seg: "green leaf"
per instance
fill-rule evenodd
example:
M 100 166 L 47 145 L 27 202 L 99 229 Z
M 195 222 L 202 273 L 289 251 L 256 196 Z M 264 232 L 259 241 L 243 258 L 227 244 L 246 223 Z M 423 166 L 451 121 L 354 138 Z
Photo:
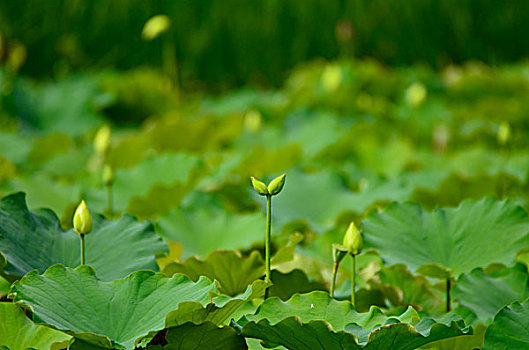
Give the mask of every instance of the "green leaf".
M 448 270 L 456 277 L 477 267 L 484 267 L 494 262 L 508 264 L 513 263 L 516 252 L 529 244 L 528 227 L 529 221 L 528 214 L 520 207 L 509 201 L 499 201 L 488 197 L 479 201 L 465 201 L 457 208 L 437 208 L 432 212 L 426 212 L 415 203 L 393 204 L 382 212 L 372 212 L 362 223 L 366 247 L 376 249 L 387 264 L 404 263 L 413 271 L 426 264 L 435 263 Z
M 265 342 L 263 345 L 268 348 L 274 348 L 280 344 L 288 349 L 303 350 L 314 350 L 318 349 L 325 350 L 362 349 L 357 343 L 355 337 L 351 334 L 343 331 L 333 332 L 330 324 L 324 321 L 314 321 L 307 323 L 302 323 L 299 317 L 292 316 L 284 319 L 275 324 L 270 323 L 267 319 L 263 319 L 258 322 L 249 322 L 243 328 L 241 334 L 246 337 L 261 339 Z
M 42 273 L 50 266 L 57 263 L 62 263 L 67 266 L 74 267 L 80 265 L 80 238 L 72 230 L 64 231 L 60 228 L 58 220 L 53 211 L 47 210 L 28 211 L 23 193 L 18 193 L 3 198 L 0 202 L 0 251 L 6 256 L 7 264 L 3 269 L 7 274 L 22 275 L 34 269 Z M 132 272 L 141 269 L 157 269 L 155 258 L 156 253 L 167 250 L 167 246 L 153 231 L 152 225 L 147 222 L 139 223 L 132 216 L 125 215 L 118 220 L 110 222 L 99 216 L 94 216 L 94 231 L 86 236 L 86 264 L 93 266 L 102 280 L 110 280 L 128 275 Z
M 413 350 L 429 343 L 443 339 L 467 335 L 471 335 L 473 331 L 471 327 L 465 327 L 463 320 L 457 321 L 453 320 L 445 323 L 437 323 L 431 319 L 422 319 L 419 323 L 414 326 L 407 323 L 395 323 L 383 326 L 372 331 L 369 335 L 368 344 L 362 349 L 371 350 L 383 350 L 387 349 L 402 350 Z
M 220 328 L 209 322 L 198 325 L 189 322 L 176 327 L 172 327 L 167 330 L 166 339 L 168 343 L 162 349 L 173 350 L 243 350 L 248 348 L 243 337 L 239 336 L 233 328 L 229 327 L 224 327 Z
M 203 208 L 191 209 L 177 208 L 162 216 L 158 221 L 157 232 L 168 241 L 176 241 L 182 244 L 184 257 L 195 255 L 202 257 L 218 249 L 230 249 L 249 248 L 255 241 L 264 240 L 265 224 L 265 218 L 262 213 L 250 214 L 231 214 L 220 208 L 214 207 L 201 207 Z
M 347 211 L 361 214 L 373 204 L 378 201 L 406 200 L 410 197 L 413 189 L 399 179 L 393 181 L 374 183 L 359 192 L 353 192 L 347 188 L 339 176 L 331 172 L 321 172 L 310 174 L 306 174 L 293 170 L 288 171 L 289 183 L 295 185 L 287 186 L 283 189 L 282 193 L 273 199 L 272 210 L 274 221 L 280 227 L 293 221 L 304 220 L 318 229 L 333 227 L 340 214 Z
M 529 329 L 529 300 L 522 303 L 515 302 L 502 308 L 496 315 L 493 322 L 488 328 L 485 334 L 485 338 L 482 350 L 524 350 L 529 348 L 529 332 L 526 330 Z
M 214 284 L 205 278 L 200 278 L 196 284 L 183 275 L 178 274 L 169 279 L 162 274 L 149 271 L 137 271 L 125 278 L 107 282 L 100 281 L 91 267 L 85 265 L 72 269 L 59 264 L 51 267 L 42 275 L 38 275 L 37 271 L 30 272 L 12 286 L 11 292 L 16 301 L 21 301 L 33 308 L 36 321 L 50 324 L 60 329 L 73 331 L 75 336 L 91 343 L 99 342 L 110 343 L 114 346 L 132 347 L 137 338 L 149 332 L 163 328 L 165 316 L 168 312 L 177 308 L 178 304 L 184 301 L 197 301 L 205 305 L 210 301 L 209 291 L 214 291 Z
M 459 303 L 475 312 L 480 321 L 488 323 L 502 307 L 516 301 L 522 301 L 529 297 L 529 275 L 525 266 L 517 263 L 513 268 L 506 268 L 498 270 L 491 274 L 487 274 L 481 269 L 476 269 L 468 273 L 461 275 L 453 289 L 452 295 L 458 299 Z
M 266 318 L 270 323 L 274 324 L 287 317 L 294 316 L 298 316 L 303 323 L 316 320 L 326 320 L 331 326 L 334 331 L 343 330 L 347 324 L 354 322 L 364 328 L 370 329 L 387 321 L 388 317 L 378 307 L 372 307 L 368 313 L 357 313 L 349 301 L 338 301 L 330 297 L 328 293 L 319 291 L 315 291 L 307 294 L 295 294 L 292 298 L 285 302 L 277 298 L 270 298 L 264 301 L 254 315 L 247 315 L 246 318 L 251 321 L 257 321 Z M 399 316 L 394 318 L 405 321 L 409 321 L 413 318 L 418 318 L 417 313 L 410 307 L 406 312 Z
M 15 304 L 2 302 L 0 305 L 0 347 L 5 346 L 12 350 L 25 350 L 29 348 L 42 349 L 49 349 L 53 343 L 70 340 L 71 336 L 57 330 L 41 325 L 36 325 L 27 317 L 19 306 Z
M 202 164 L 198 157 L 182 153 L 175 154 L 165 154 L 145 160 L 135 167 L 130 169 L 120 169 L 115 171 L 115 181 L 113 187 L 115 209 L 119 211 L 127 209 L 127 212 L 137 216 L 145 216 L 164 212 L 178 203 L 189 190 L 185 185 L 198 181 L 198 172 Z
M 296 269 L 292 271 L 284 274 L 276 270 L 272 270 L 271 278 L 273 285 L 269 290 L 269 296 L 277 296 L 282 300 L 286 300 L 296 293 L 306 293 L 317 290 L 322 291 L 326 291 L 326 287 L 322 283 L 310 281 L 302 270 Z
M 176 273 L 184 273 L 194 281 L 198 280 L 199 276 L 206 276 L 211 280 L 215 280 L 219 283 L 218 288 L 220 292 L 227 295 L 234 296 L 244 292 L 249 284 L 264 275 L 264 263 L 259 252 L 254 251 L 247 257 L 242 257 L 237 251 L 221 250 L 209 254 L 204 260 L 200 260 L 195 257 L 191 257 L 180 263 L 177 262 L 167 265 L 163 272 L 167 275 L 171 276 Z

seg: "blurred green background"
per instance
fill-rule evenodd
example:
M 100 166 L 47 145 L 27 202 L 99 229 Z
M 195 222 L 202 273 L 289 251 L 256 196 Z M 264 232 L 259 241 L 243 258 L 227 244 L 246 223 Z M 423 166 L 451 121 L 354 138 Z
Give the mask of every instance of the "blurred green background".
M 88 0 L 0 1 L 0 28 L 7 54 L 13 41 L 24 46 L 27 53 L 26 63 L 19 69 L 22 74 L 35 78 L 48 78 L 91 69 L 114 68 L 124 70 L 143 65 L 164 66 L 165 55 L 174 55 L 179 84 L 188 89 L 222 89 L 249 84 L 280 86 L 295 65 L 315 58 L 335 59 L 339 57 L 371 57 L 391 65 L 424 64 L 438 69 L 452 63 L 458 64 L 470 60 L 479 60 L 491 65 L 523 60 L 529 53 L 529 2 L 521 0 L 310 0 L 264 0 L 256 1 L 212 0 L 204 1 L 182 0 L 149 1 L 137 0 Z M 147 20 L 157 14 L 166 14 L 171 22 L 168 31 L 151 41 L 142 40 L 142 29 Z

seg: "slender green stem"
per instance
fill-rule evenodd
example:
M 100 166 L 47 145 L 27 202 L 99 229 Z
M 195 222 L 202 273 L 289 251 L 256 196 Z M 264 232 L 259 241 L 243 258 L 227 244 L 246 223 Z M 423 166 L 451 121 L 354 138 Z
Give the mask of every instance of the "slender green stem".
M 351 254 L 352 258 L 352 264 L 351 281 L 352 285 L 351 294 L 351 302 L 354 308 L 356 308 L 355 292 L 356 286 L 356 256 L 353 254 Z
M 85 247 L 84 234 L 80 234 L 81 244 L 81 265 L 85 265 Z
M 265 249 L 265 259 L 266 273 L 265 278 L 266 282 L 271 282 L 271 269 L 270 260 L 271 228 L 271 194 L 266 196 L 267 201 L 266 222 L 266 226 Z M 265 299 L 268 298 L 269 292 L 268 287 L 265 292 Z
M 337 272 L 339 264 L 338 262 L 334 262 L 333 267 L 331 285 L 330 290 L 330 294 L 331 298 L 334 298 L 334 294 L 336 281 Z
M 266 278 L 267 282 L 271 282 L 271 278 L 270 255 L 271 233 L 271 197 L 272 196 L 268 195 L 266 196 L 267 200 L 266 226 L 265 248 L 266 270 Z
M 113 216 L 113 201 L 112 184 L 110 184 L 106 186 L 107 188 L 107 210 L 109 217 L 110 220 L 112 220 Z
M 450 276 L 446 281 L 446 312 L 450 312 L 451 310 L 451 298 L 450 293 L 451 285 Z

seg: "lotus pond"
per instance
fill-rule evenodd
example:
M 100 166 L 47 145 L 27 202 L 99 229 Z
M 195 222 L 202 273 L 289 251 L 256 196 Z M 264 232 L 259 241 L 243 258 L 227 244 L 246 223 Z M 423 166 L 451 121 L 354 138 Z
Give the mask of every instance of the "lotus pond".
M 529 341 L 529 64 L 493 68 L 479 63 L 451 66 L 438 73 L 424 67 L 390 68 L 371 61 L 315 62 L 294 68 L 283 87 L 273 90 L 242 89 L 222 95 L 182 94 L 160 73 L 145 68 L 74 75 L 46 83 L 0 73 L 2 85 L 0 131 L 0 348 L 5 349 L 391 349 L 529 349 Z

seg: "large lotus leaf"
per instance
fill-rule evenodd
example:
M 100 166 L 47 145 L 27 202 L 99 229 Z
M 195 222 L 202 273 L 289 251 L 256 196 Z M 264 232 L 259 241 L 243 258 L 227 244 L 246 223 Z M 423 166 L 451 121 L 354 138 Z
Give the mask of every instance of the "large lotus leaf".
M 49 349 L 52 344 L 58 342 L 67 341 L 72 337 L 65 333 L 42 325 L 36 325 L 27 317 L 19 306 L 13 303 L 8 303 L 2 302 L 0 305 L 0 347 L 5 346 L 12 350 L 25 350 L 29 348 L 40 349 Z
M 243 350 L 248 349 L 244 338 L 236 333 L 234 329 L 230 327 L 224 327 L 220 328 L 209 322 L 198 325 L 189 322 L 180 326 L 169 328 L 165 336 L 167 344 L 160 349 L 169 350 Z
M 214 297 L 214 301 L 205 306 L 202 303 L 190 301 L 180 303 L 177 309 L 168 313 L 165 318 L 165 327 L 168 328 L 182 325 L 188 322 L 198 325 L 208 322 L 218 326 L 228 323 L 229 319 L 239 314 L 241 308 L 245 303 L 250 302 L 254 299 L 264 297 L 266 289 L 270 284 L 260 280 L 256 280 L 247 289 L 243 294 L 233 298 L 225 298 L 221 296 Z M 152 332 L 138 340 L 137 346 L 144 346 L 152 343 L 151 340 L 156 339 L 166 332 L 166 328 L 164 330 Z
M 313 321 L 306 323 L 302 323 L 299 317 L 292 316 L 284 319 L 275 324 L 271 324 L 268 320 L 264 319 L 257 322 L 248 322 L 242 329 L 241 334 L 246 337 L 261 339 L 264 343 L 263 345 L 268 348 L 274 348 L 279 345 L 294 350 L 317 350 L 315 349 L 325 350 L 361 349 L 356 340 L 353 334 L 342 331 L 333 332 L 331 326 L 326 321 Z
M 162 216 L 158 221 L 157 230 L 161 236 L 170 241 L 176 241 L 182 244 L 184 257 L 195 255 L 202 257 L 218 249 L 230 249 L 249 248 L 255 241 L 264 240 L 265 228 L 265 218 L 262 213 L 250 214 L 231 214 L 220 208 L 212 207 L 205 207 L 196 209 L 189 209 L 177 208 Z
M 123 210 L 127 208 L 132 198 L 138 200 L 149 195 L 149 190 L 156 185 L 164 187 L 168 187 L 179 184 L 184 184 L 192 179 L 194 173 L 200 166 L 200 158 L 183 153 L 176 154 L 165 154 L 145 160 L 133 168 L 127 169 L 120 169 L 115 171 L 115 181 L 113 186 L 114 196 L 114 206 L 116 210 Z
M 204 277 L 194 283 L 185 276 L 178 274 L 169 279 L 164 274 L 147 271 L 137 271 L 125 278 L 107 282 L 100 281 L 91 267 L 85 265 L 72 269 L 59 264 L 51 267 L 41 276 L 35 270 L 27 274 L 19 281 L 14 284 L 11 291 L 15 301 L 21 301 L 31 306 L 37 321 L 47 323 L 59 329 L 77 332 L 76 337 L 89 342 L 97 341 L 101 344 L 112 342 L 113 346 L 133 347 L 135 340 L 151 331 L 163 329 L 165 316 L 168 312 L 177 308 L 179 303 L 186 301 L 197 301 L 205 305 L 210 301 L 209 291 L 215 291 L 214 284 Z
M 223 250 L 219 250 L 208 255 L 205 260 L 200 260 L 195 257 L 191 257 L 180 263 L 177 262 L 167 265 L 163 271 L 166 275 L 171 276 L 176 273 L 184 273 L 194 281 L 198 280 L 199 276 L 205 276 L 212 280 L 218 281 L 218 288 L 221 293 L 228 295 L 234 296 L 244 292 L 251 283 L 264 275 L 264 263 L 259 252 L 254 251 L 247 257 L 242 257 L 237 251 Z
M 298 171 L 293 170 L 288 172 L 286 184 L 280 195 L 273 198 L 272 205 L 273 218 L 279 227 L 293 221 L 306 220 L 317 228 L 329 228 L 333 227 L 338 216 L 345 211 L 352 211 L 361 214 L 373 204 L 379 201 L 385 201 L 406 200 L 411 196 L 413 189 L 400 179 L 388 182 L 378 182 L 364 188 L 358 192 L 353 192 L 347 188 L 339 176 L 331 172 L 322 172 L 310 174 L 304 174 Z
M 49 210 L 29 211 L 26 205 L 23 193 L 17 193 L 3 198 L 0 202 L 0 251 L 6 256 L 7 264 L 3 269 L 7 274 L 22 275 L 34 269 L 42 273 L 50 266 L 57 263 L 62 263 L 67 266 L 74 267 L 80 265 L 80 239 L 72 230 L 64 231 L 60 228 L 57 217 Z M 101 279 L 110 280 L 125 276 L 139 269 L 157 269 L 155 258 L 155 253 L 168 250 L 164 242 L 154 233 L 152 225 L 147 222 L 139 223 L 133 217 L 126 215 L 115 221 L 109 221 L 99 216 L 93 215 L 94 229 L 85 239 L 86 247 L 86 263 L 94 267 Z
M 443 339 L 470 334 L 472 334 L 472 328 L 466 327 L 462 321 L 451 321 L 447 323 L 437 323 L 430 319 L 424 319 L 414 326 L 408 323 L 402 323 L 395 319 L 387 319 L 382 326 L 378 325 L 375 329 L 363 329 L 355 324 L 349 324 L 344 331 L 335 332 L 329 323 L 319 320 L 302 323 L 300 317 L 291 316 L 274 324 L 267 319 L 263 319 L 257 322 L 252 321 L 245 324 L 241 332 L 244 336 L 262 339 L 265 347 L 285 346 L 289 349 L 326 349 L 357 349 L 384 350 L 389 349 L 412 350 L 429 343 Z
M 366 246 L 376 249 L 388 264 L 405 263 L 413 271 L 427 264 L 436 264 L 439 268 L 447 269 L 456 277 L 477 267 L 484 267 L 493 262 L 508 264 L 513 263 L 517 251 L 529 245 L 528 214 L 520 207 L 509 201 L 499 201 L 489 197 L 479 201 L 466 201 L 456 208 L 437 208 L 432 212 L 424 211 L 415 203 L 393 204 L 382 212 L 372 212 L 362 223 Z
M 346 325 L 353 322 L 366 329 L 370 329 L 386 322 L 389 318 L 378 307 L 373 307 L 366 313 L 357 313 L 351 303 L 347 301 L 338 301 L 330 297 L 328 293 L 320 291 L 315 291 L 307 294 L 295 294 L 289 301 L 284 302 L 277 298 L 269 298 L 262 303 L 256 313 L 252 315 L 247 315 L 246 318 L 251 321 L 257 321 L 263 319 L 267 319 L 270 323 L 274 324 L 289 316 L 298 316 L 303 323 L 316 320 L 326 320 L 331 326 L 334 331 L 343 330 Z M 418 316 L 413 308 L 409 308 L 402 314 L 393 318 L 402 321 L 410 321 Z
M 522 303 L 516 302 L 506 306 L 497 313 L 492 324 L 488 328 L 485 334 L 485 338 L 482 350 L 524 350 L 529 349 L 529 300 Z
M 481 269 L 476 269 L 468 273 L 461 275 L 453 289 L 452 295 L 458 299 L 459 303 L 475 312 L 479 320 L 483 322 L 490 321 L 498 311 L 504 306 L 516 301 L 522 301 L 529 297 L 529 275 L 525 266 L 517 263 L 513 268 L 500 269 L 491 274 L 487 274 Z

